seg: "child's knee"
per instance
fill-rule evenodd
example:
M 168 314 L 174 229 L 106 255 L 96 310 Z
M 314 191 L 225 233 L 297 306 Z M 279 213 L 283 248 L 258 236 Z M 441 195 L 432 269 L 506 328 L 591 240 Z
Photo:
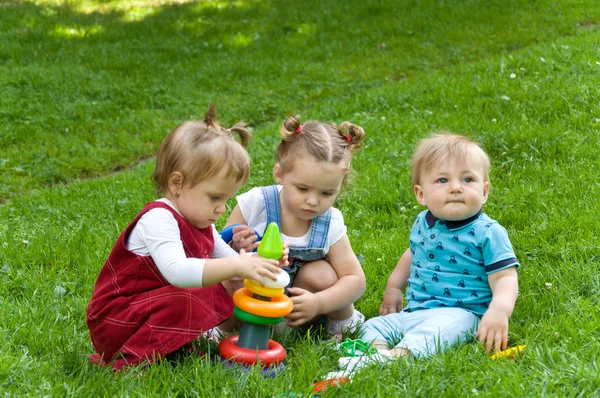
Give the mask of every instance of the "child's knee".
M 298 272 L 294 281 L 294 286 L 303 288 L 312 292 L 316 292 L 324 290 L 334 285 L 339 279 L 331 264 L 325 260 L 316 260 L 303 265 Z

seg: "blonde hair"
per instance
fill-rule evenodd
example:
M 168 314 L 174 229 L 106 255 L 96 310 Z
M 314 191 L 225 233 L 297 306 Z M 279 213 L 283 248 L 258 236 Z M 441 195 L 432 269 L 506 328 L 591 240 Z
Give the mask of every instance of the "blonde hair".
M 282 139 L 276 150 L 276 162 L 280 164 L 283 171 L 292 171 L 295 160 L 306 154 L 312 156 L 316 161 L 339 165 L 347 168 L 347 177 L 353 155 L 362 145 L 365 135 L 364 130 L 359 126 L 346 121 L 342 122 L 339 126 L 331 122 L 323 123 L 316 121 L 309 121 L 302 123 L 299 116 L 293 116 L 286 119 L 280 129 L 280 135 Z
M 477 156 L 483 171 L 485 182 L 489 182 L 489 175 L 490 161 L 488 156 L 482 148 L 480 144 L 464 136 L 445 132 L 440 132 L 420 141 L 420 142 L 412 157 L 412 186 L 420 184 L 421 176 L 435 166 L 440 164 L 448 160 L 456 160 L 465 159 L 472 156 Z
M 168 179 L 173 172 L 178 171 L 183 175 L 183 185 L 194 186 L 200 182 L 214 176 L 226 168 L 226 178 L 233 177 L 238 181 L 246 182 L 250 172 L 250 160 L 245 148 L 251 136 L 250 132 L 245 128 L 246 124 L 242 122 L 237 123 L 229 129 L 222 128 L 215 119 L 214 105 L 210 103 L 209 108 L 202 121 L 185 121 L 172 130 L 168 136 L 162 142 L 157 153 L 155 169 L 153 175 L 156 191 L 159 195 L 168 191 Z M 235 139 L 232 133 L 238 133 L 240 140 L 239 144 Z

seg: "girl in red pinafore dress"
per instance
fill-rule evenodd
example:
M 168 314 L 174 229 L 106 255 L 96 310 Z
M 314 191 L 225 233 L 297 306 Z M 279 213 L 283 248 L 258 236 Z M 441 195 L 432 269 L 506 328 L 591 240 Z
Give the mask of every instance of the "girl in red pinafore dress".
M 226 201 L 234 196 L 249 176 L 249 158 L 245 149 L 250 134 L 242 122 L 227 130 L 219 126 L 214 119 L 214 108 L 212 104 L 202 122 L 187 121 L 175 128 L 162 143 L 157 154 L 155 170 L 153 177 L 159 193 L 164 193 L 164 197 L 146 205 L 121 234 L 99 274 L 87 311 L 87 323 L 96 353 L 90 359 L 100 365 L 110 364 L 116 369 L 142 362 L 152 362 L 182 347 L 202 334 L 219 326 L 218 330 L 226 332 L 231 330 L 233 304 L 231 296 L 237 285 L 231 278 L 248 278 L 262 284 L 264 276 L 276 280 L 273 273 L 278 271 L 278 261 L 237 253 L 224 242 L 216 231 L 214 223 L 225 211 Z M 235 131 L 240 137 L 240 145 L 230 133 Z M 287 256 L 282 260 L 287 264 Z

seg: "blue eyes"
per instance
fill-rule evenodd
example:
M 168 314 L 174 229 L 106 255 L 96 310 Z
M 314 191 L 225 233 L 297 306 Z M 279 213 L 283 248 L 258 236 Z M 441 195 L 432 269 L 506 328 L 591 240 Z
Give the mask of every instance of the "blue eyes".
M 462 179 L 463 182 L 468 183 L 474 182 L 474 179 L 471 177 L 466 177 Z M 442 177 L 437 180 L 437 182 L 443 184 L 448 183 L 448 179 Z

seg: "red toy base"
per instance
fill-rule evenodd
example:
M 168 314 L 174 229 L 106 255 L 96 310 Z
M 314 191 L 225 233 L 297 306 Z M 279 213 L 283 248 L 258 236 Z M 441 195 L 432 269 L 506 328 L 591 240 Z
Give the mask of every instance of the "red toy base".
M 240 336 L 229 336 L 220 343 L 218 348 L 221 355 L 226 359 L 232 362 L 239 363 L 249 366 L 260 363 L 261 366 L 266 367 L 282 362 L 286 356 L 286 351 L 280 344 L 272 340 L 268 340 L 268 349 L 264 350 L 249 349 L 237 346 L 237 342 Z

